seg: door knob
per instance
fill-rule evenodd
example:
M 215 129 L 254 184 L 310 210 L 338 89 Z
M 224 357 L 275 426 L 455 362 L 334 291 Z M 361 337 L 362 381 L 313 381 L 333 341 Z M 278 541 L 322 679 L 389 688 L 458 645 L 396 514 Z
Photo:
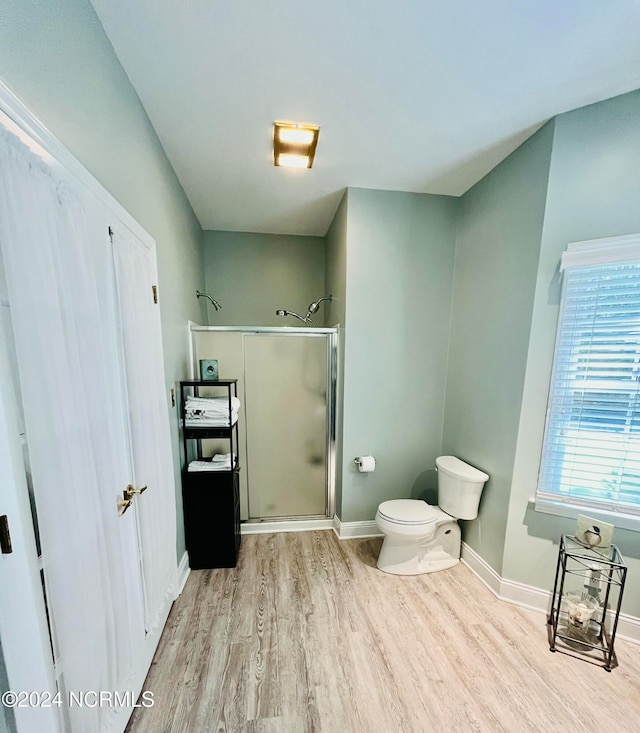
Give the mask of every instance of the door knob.
M 128 498 L 117 502 L 118 514 L 119 517 L 123 516 L 132 503 L 132 500 Z
M 135 489 L 133 485 L 129 484 L 125 490 L 124 493 L 125 500 L 131 501 L 136 495 L 140 495 L 146 491 L 148 487 L 145 484 L 140 490 Z

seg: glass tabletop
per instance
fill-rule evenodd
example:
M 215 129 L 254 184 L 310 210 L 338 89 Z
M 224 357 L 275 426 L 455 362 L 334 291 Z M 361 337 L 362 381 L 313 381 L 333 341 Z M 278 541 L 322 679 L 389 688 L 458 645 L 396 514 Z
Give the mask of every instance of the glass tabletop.
M 610 546 L 602 548 L 589 546 L 579 541 L 575 536 L 569 535 L 562 535 L 561 549 L 564 549 L 565 553 L 575 557 L 580 557 L 589 560 L 601 562 L 606 562 L 617 565 L 624 566 L 624 561 L 616 545 L 612 544 Z

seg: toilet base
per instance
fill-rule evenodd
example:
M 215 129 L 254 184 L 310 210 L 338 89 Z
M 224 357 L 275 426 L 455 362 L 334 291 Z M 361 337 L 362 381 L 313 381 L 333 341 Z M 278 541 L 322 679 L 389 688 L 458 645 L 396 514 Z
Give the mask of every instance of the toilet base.
M 390 533 L 386 534 L 378 558 L 377 567 L 384 572 L 399 575 L 415 575 L 435 572 L 453 567 L 460 561 L 460 554 L 461 538 L 459 525 L 454 521 L 443 524 L 439 527 L 433 536 L 427 539 L 410 537 Z

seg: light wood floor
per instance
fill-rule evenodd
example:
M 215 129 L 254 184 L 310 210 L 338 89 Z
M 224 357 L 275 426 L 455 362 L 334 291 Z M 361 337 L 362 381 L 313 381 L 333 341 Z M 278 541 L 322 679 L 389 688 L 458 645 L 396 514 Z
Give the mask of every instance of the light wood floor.
M 374 567 L 381 539 L 339 541 L 331 531 L 243 536 L 240 562 L 236 570 L 192 571 L 184 591 L 173 609 L 144 688 L 154 693 L 155 706 L 134 711 L 128 733 L 316 733 L 439 733 L 477 731 L 569 733 L 638 733 L 640 729 L 640 646 L 619 640 L 616 645 L 619 666 L 610 673 L 590 663 L 548 650 L 546 617 L 497 600 L 465 566 L 423 576 L 401 577 L 381 573 Z

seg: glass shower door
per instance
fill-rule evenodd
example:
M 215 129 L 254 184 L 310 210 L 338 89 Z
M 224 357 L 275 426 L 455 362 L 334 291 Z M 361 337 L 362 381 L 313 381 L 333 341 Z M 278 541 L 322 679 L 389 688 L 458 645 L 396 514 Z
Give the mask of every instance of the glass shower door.
M 298 334 L 244 333 L 245 380 L 247 425 L 247 460 L 250 518 L 325 516 L 327 508 L 327 399 L 329 342 L 327 334 Z

